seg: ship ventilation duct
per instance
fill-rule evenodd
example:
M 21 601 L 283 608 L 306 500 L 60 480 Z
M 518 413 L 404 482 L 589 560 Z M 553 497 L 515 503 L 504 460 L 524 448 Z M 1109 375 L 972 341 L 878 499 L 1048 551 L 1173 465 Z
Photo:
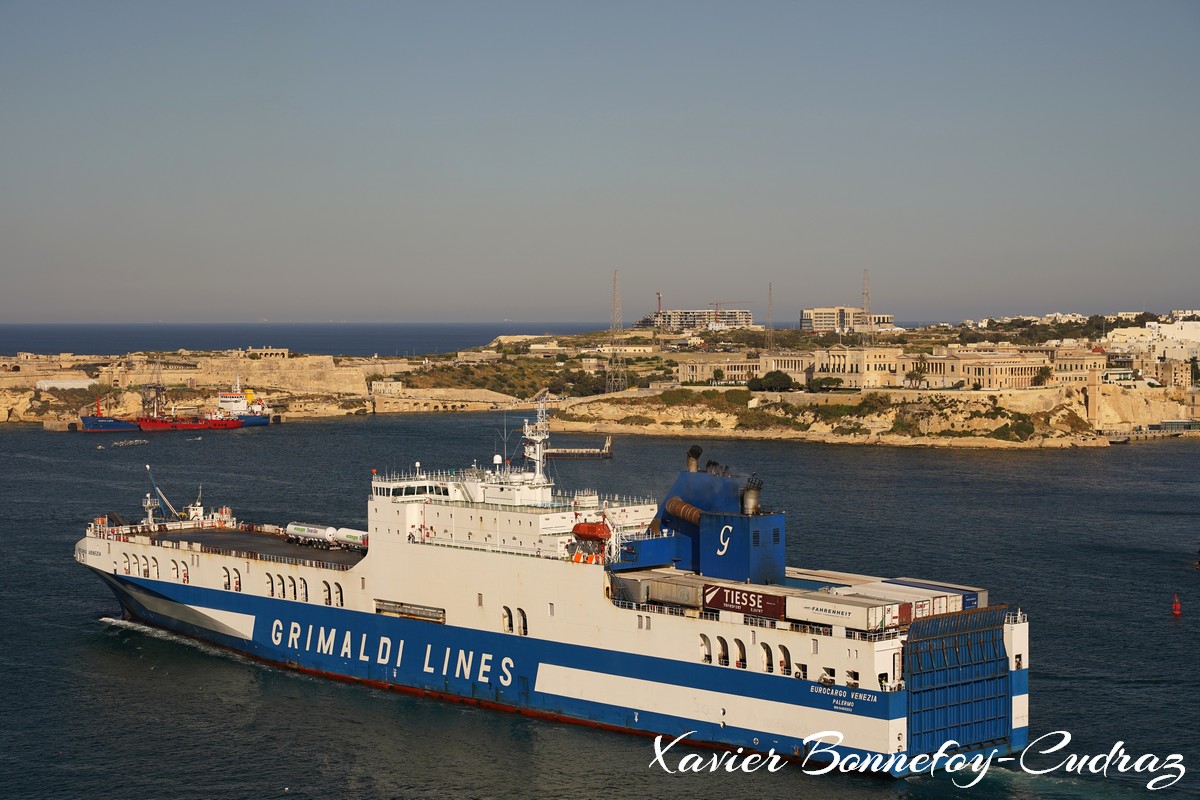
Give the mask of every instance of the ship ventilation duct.
M 703 451 L 701 447 L 697 445 L 693 445 L 687 452 L 687 472 L 698 472 L 698 460 Z
M 742 497 L 743 514 L 752 515 L 758 513 L 761 490 L 763 483 L 761 479 L 757 478 L 755 472 L 747 481 Z

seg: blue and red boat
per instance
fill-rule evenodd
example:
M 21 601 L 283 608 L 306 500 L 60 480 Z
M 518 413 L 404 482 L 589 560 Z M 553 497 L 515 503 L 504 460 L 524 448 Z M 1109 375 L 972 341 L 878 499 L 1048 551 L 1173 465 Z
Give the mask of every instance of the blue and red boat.
M 139 423 L 134 420 L 129 420 L 103 415 L 99 398 L 95 402 L 95 415 L 81 415 L 81 430 L 85 432 L 119 432 L 140 431 Z

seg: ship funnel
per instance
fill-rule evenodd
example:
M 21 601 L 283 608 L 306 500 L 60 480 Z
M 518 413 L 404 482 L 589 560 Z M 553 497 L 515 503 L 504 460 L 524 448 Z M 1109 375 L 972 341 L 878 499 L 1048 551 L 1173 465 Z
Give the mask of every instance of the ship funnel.
M 697 445 L 693 445 L 687 452 L 687 472 L 698 472 L 698 460 L 703 451 L 701 447 Z
M 667 513 L 696 525 L 699 524 L 701 513 L 700 509 L 684 501 L 679 496 L 674 496 L 667 500 L 664 507 Z
M 752 473 L 751 477 L 747 481 L 742 497 L 743 513 L 747 515 L 753 515 L 759 512 L 759 502 L 761 490 L 763 484 L 762 480 L 756 477 L 756 473 Z

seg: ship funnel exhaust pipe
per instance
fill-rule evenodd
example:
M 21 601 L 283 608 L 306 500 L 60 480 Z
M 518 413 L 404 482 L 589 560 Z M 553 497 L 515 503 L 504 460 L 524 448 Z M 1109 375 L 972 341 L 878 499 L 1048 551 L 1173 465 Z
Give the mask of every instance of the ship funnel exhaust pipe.
M 697 445 L 693 445 L 687 452 L 687 472 L 698 472 L 698 460 L 703 451 L 701 447 Z
M 702 513 L 700 509 L 684 501 L 676 495 L 667 500 L 665 507 L 666 512 L 676 517 L 698 525 Z
M 755 472 L 747 481 L 742 497 L 743 513 L 747 515 L 753 515 L 758 513 L 761 490 L 763 483 L 761 479 L 757 478 Z

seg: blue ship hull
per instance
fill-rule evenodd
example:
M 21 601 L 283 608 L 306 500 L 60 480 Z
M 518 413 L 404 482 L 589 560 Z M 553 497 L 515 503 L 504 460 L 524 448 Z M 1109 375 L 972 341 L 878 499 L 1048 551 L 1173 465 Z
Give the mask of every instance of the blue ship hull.
M 243 414 L 236 417 L 243 422 L 243 427 L 265 426 L 270 424 L 270 416 L 266 414 Z
M 802 762 L 813 747 L 800 738 L 623 706 L 619 695 L 601 702 L 562 692 L 561 680 L 544 692 L 542 680 L 549 674 L 578 676 L 581 688 L 592 677 L 625 681 L 643 691 L 646 687 L 683 688 L 700 694 L 731 695 L 793 706 L 801 716 L 808 709 L 846 711 L 815 682 L 726 669 L 623 652 L 377 614 L 110 573 L 91 568 L 113 591 L 128 617 L 210 643 L 271 664 L 338 679 L 644 735 L 663 734 L 663 745 L 686 733 L 685 741 L 776 754 Z M 848 716 L 881 720 L 911 718 L 909 691 L 879 692 L 863 689 Z M 1008 730 L 1006 740 L 967 752 L 1000 755 L 1020 751 L 1028 742 L 1028 728 Z M 818 752 L 881 761 L 893 755 L 824 744 Z M 1028 692 L 1027 669 L 1006 675 L 1007 697 Z M 898 778 L 908 774 L 908 767 L 884 771 Z
M 85 432 L 120 432 L 141 431 L 136 421 L 132 421 L 103 416 L 81 416 L 81 430 Z

